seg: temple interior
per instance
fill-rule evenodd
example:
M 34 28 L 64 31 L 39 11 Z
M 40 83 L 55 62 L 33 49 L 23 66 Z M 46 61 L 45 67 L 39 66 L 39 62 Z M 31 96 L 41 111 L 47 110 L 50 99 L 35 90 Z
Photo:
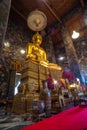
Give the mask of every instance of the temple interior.
M 31 0 L 33 1 L 25 0 L 0 0 L 0 56 L 1 54 L 0 61 L 0 130 L 19 130 L 29 125 L 31 125 L 51 117 L 55 115 L 77 106 L 82 107 L 87 107 L 87 0 Z M 63 130 L 62 128 L 58 130 Z

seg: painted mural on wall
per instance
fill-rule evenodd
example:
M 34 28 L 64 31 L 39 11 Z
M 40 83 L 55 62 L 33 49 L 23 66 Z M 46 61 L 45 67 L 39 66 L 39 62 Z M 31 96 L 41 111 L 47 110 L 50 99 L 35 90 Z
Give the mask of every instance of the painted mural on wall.
M 71 38 L 67 29 L 68 28 L 62 28 L 61 31 L 64 41 L 65 45 L 66 52 L 68 60 L 69 66 L 71 70 L 74 74 L 76 78 L 79 78 L 81 83 L 83 83 L 82 77 L 79 65 L 78 60 L 78 59 L 75 48 L 74 47 L 73 42 Z
M 9 18 L 8 24 L 6 32 L 5 39 L 3 45 L 2 52 L 0 60 L 0 96 L 2 97 L 6 97 L 7 95 L 6 96 L 8 88 L 9 75 L 10 61 L 13 60 L 14 60 L 14 61 L 18 59 L 23 60 L 25 59 L 25 55 L 21 55 L 20 51 L 21 49 L 25 49 L 26 47 L 26 45 L 30 40 L 31 39 L 28 29 L 24 28 L 21 24 L 22 23 L 18 23 L 11 21 L 13 20 Z
M 23 56 L 20 52 L 21 48 L 22 49 L 26 50 L 26 47 L 27 43 L 32 43 L 31 38 L 34 32 L 33 32 L 26 27 L 22 25 L 22 23 L 16 20 L 14 19 L 16 18 L 14 18 L 9 15 L 8 25 L 7 28 L 4 42 L 3 47 L 2 59 L 0 59 L 1 62 L 0 63 L 1 67 L 2 65 L 3 67 L 0 68 L 1 70 L 1 74 L 2 72 L 4 76 L 4 79 L 3 77 L 1 78 L 0 79 L 0 87 L 2 91 L 3 82 L 5 82 L 7 86 L 5 87 L 7 91 L 8 87 L 8 83 L 9 71 L 10 61 L 13 60 L 13 61 L 20 60 L 23 62 L 25 61 L 25 53 Z M 1 68 L 4 68 L 4 73 L 3 70 L 3 69 Z M 5 91 L 5 93 L 4 96 L 6 93 Z M 5 90 L 4 88 L 3 90 Z M 44 45 L 44 42 L 43 43 Z
M 86 59 L 87 55 L 87 48 L 86 50 L 87 46 L 87 35 L 83 35 L 85 36 L 81 37 L 78 39 L 74 41 L 74 46 L 75 46 L 78 59 L 79 64 L 80 66 L 81 72 L 83 76 L 84 83 L 87 85 L 87 57 Z

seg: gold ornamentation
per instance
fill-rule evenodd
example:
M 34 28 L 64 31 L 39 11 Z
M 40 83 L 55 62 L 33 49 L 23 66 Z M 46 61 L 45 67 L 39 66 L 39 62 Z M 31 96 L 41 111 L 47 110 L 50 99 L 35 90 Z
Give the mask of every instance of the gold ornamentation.
M 40 46 L 42 42 L 42 37 L 37 31 L 37 33 L 33 35 L 32 39 L 33 43 L 31 45 L 30 42 L 27 46 L 26 54 L 26 58 L 27 60 L 30 59 L 34 61 L 38 62 L 44 65 L 47 65 L 48 63 L 46 55 L 46 53 L 43 48 L 40 47 Z

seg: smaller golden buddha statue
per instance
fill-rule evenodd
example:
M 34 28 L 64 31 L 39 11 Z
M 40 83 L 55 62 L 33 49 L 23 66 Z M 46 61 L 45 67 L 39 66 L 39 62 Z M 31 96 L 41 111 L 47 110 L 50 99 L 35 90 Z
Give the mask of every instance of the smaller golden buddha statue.
M 46 53 L 43 48 L 40 47 L 40 46 L 42 42 L 42 37 L 37 31 L 37 33 L 33 35 L 32 39 L 33 43 L 29 44 L 31 43 L 28 43 L 26 51 L 26 58 L 27 60 L 30 59 L 34 61 L 36 61 L 42 64 L 47 64 L 48 62 L 46 57 Z

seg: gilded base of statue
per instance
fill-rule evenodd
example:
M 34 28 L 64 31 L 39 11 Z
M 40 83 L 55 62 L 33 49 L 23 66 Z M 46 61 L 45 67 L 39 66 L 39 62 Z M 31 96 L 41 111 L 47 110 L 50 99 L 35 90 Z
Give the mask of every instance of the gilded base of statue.
M 58 81 L 58 80 L 62 78 L 62 68 L 58 65 L 53 63 L 49 63 L 48 66 L 50 74 L 53 79 Z
M 37 62 L 35 62 L 31 60 L 27 60 L 27 62 L 26 60 L 23 66 L 21 74 L 22 74 L 21 81 L 22 79 L 22 83 L 27 85 L 29 91 L 32 91 L 32 89 L 37 90 L 41 88 L 42 84 L 42 80 L 46 80 L 47 76 L 49 75 L 49 71 L 48 67 L 41 64 Z
M 43 83 L 42 81 L 46 80 L 49 74 L 50 71 L 51 74 L 53 79 L 58 78 L 60 74 L 61 77 L 61 71 L 56 64 L 51 64 L 51 62 L 48 66 L 48 67 L 39 63 L 28 59 L 28 61 L 27 59 L 23 65 L 21 73 L 21 78 L 22 84 L 26 85 L 25 86 L 25 88 L 23 92 L 24 93 L 18 93 L 17 96 L 16 94 L 14 98 L 12 111 L 19 114 L 24 113 L 28 113 L 32 114 L 33 110 L 32 109 L 32 105 L 33 101 L 37 101 L 40 100 L 40 90 L 42 89 Z M 48 105 L 51 103 L 49 102 L 46 104 Z
M 32 107 L 32 103 L 35 99 L 38 100 L 39 100 L 39 95 L 38 94 L 34 94 L 26 92 L 28 93 L 25 94 L 19 93 L 16 95 L 15 95 L 12 108 L 12 112 L 18 114 L 22 114 L 27 113 L 32 114 L 33 112 Z

